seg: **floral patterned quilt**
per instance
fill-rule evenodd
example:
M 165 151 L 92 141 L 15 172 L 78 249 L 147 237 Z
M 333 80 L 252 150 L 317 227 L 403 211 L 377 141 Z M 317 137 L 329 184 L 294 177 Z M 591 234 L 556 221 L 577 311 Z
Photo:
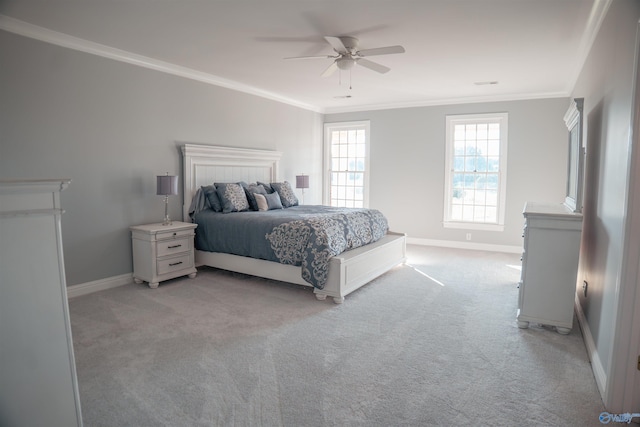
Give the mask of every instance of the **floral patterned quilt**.
M 330 258 L 341 253 L 376 241 L 383 237 L 388 230 L 387 220 L 377 209 L 341 208 L 302 205 L 280 210 L 261 212 L 250 211 L 224 214 L 206 210 L 195 215 L 195 221 L 198 225 L 196 232 L 196 248 L 200 250 L 229 253 L 263 259 L 301 267 L 301 274 L 303 279 L 319 289 L 323 289 L 327 280 L 329 262 Z

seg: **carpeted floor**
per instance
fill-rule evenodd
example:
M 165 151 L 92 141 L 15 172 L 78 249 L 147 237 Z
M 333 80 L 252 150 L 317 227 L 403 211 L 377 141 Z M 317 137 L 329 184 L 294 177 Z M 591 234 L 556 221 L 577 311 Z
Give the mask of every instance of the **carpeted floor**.
M 559 335 L 553 328 L 536 325 L 523 331 L 515 323 L 520 262 L 518 255 L 459 250 L 409 245 L 409 265 L 400 266 L 347 297 L 344 304 L 316 300 L 310 289 L 202 267 L 196 279 L 176 279 L 162 283 L 158 289 L 133 284 L 75 298 L 69 302 L 84 426 L 528 426 L 599 426 L 598 415 L 604 411 L 577 323 L 569 335 Z

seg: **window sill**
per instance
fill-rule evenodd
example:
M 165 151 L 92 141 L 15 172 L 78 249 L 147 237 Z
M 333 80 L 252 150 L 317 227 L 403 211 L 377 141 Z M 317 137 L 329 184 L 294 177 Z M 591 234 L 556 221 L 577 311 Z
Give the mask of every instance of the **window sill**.
M 443 228 L 462 229 L 474 230 L 491 231 L 504 231 L 504 224 L 490 224 L 467 222 L 463 222 L 443 221 Z

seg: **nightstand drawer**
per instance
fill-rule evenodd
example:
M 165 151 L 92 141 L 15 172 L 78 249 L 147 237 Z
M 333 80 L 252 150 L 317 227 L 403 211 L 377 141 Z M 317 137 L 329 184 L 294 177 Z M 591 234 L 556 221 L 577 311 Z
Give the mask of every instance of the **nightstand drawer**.
M 190 228 L 190 229 L 177 230 L 173 231 L 167 231 L 159 232 L 155 235 L 157 240 L 172 239 L 183 237 L 192 236 L 194 235 L 194 230 Z
M 190 253 L 185 254 L 185 255 L 157 261 L 157 274 L 161 275 L 193 267 L 192 257 Z
M 174 239 L 159 241 L 156 244 L 157 252 L 157 256 L 160 257 L 168 255 L 187 251 L 191 251 L 191 242 L 193 238 L 191 236 L 184 238 L 178 239 Z

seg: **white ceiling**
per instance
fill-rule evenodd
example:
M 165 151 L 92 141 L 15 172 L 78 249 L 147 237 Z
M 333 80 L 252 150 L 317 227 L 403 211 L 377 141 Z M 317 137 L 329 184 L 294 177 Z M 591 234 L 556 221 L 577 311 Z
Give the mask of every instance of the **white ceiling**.
M 322 112 L 331 112 L 468 102 L 555 97 L 569 95 L 595 34 L 611 0 L 182 0 L 2 0 L 0 6 L 0 28 L 37 38 L 264 96 Z M 359 37 L 361 49 L 393 45 L 403 45 L 407 53 L 368 58 L 391 68 L 390 73 L 382 74 L 357 66 L 352 70 L 350 90 L 348 72 L 336 73 L 327 79 L 319 76 L 330 64 L 330 59 L 284 61 L 285 57 L 334 53 L 323 37 L 345 35 Z M 486 81 L 499 81 L 497 85 L 475 85 Z

